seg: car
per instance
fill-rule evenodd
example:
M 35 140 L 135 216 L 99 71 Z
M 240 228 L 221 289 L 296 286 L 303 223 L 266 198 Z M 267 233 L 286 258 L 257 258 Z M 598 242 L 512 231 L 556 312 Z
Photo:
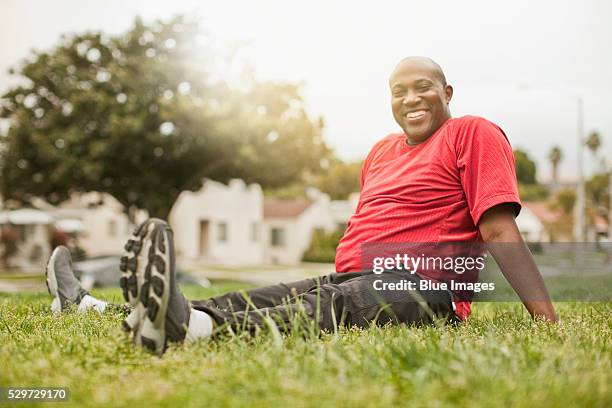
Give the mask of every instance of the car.
M 73 264 L 75 275 L 79 278 L 84 289 L 89 290 L 95 287 L 114 287 L 118 285 L 121 274 L 119 267 L 121 257 L 117 255 L 101 256 L 76 262 Z M 198 285 L 204 287 L 209 287 L 211 282 L 204 278 L 197 278 L 177 268 L 177 281 L 181 284 L 189 284 Z

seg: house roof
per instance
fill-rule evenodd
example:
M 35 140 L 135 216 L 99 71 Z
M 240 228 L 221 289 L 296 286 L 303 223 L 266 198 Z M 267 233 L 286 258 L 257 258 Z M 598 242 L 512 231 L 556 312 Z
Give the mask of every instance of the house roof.
M 265 199 L 264 204 L 264 218 L 293 218 L 298 216 L 312 205 L 313 201 L 303 198 L 299 198 L 297 199 Z
M 595 227 L 597 232 L 604 232 L 604 233 L 608 231 L 608 222 L 604 217 L 600 215 L 596 215 L 595 220 Z
M 53 223 L 54 219 L 52 216 L 45 212 L 30 208 L 21 208 L 16 210 L 0 212 L 0 223 L 10 223 L 19 225 L 42 224 L 49 224 Z
M 523 201 L 523 206 L 529 209 L 541 222 L 548 223 L 554 223 L 558 221 L 561 216 L 561 212 L 559 210 L 551 209 L 549 203 L 544 201 Z
M 122 210 L 123 208 L 122 204 L 110 194 L 91 191 L 92 192 L 80 193 L 73 193 L 69 199 L 59 204 L 59 208 L 63 210 L 80 210 L 87 209 L 101 205 L 109 206 L 118 210 Z

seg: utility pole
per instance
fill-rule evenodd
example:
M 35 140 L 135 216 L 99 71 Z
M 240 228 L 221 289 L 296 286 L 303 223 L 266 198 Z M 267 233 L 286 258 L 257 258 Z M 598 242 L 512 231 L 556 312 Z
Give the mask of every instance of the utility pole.
M 609 196 L 608 227 L 608 242 L 612 242 L 612 162 L 611 160 L 609 166 L 608 164 L 609 180 L 609 188 L 608 186 L 609 191 L 608 192 Z
M 581 97 L 577 95 L 577 125 L 578 147 L 578 172 L 577 170 L 578 181 L 576 195 L 576 199 L 574 223 L 574 238 L 576 242 L 585 242 L 585 186 L 583 168 L 583 149 L 584 145 L 583 128 L 583 102 Z
M 577 153 L 578 165 L 577 174 L 578 178 L 576 190 L 576 201 L 574 207 L 574 227 L 573 233 L 575 243 L 583 243 L 586 241 L 585 232 L 586 228 L 585 213 L 585 184 L 583 166 L 583 153 L 585 141 L 584 138 L 583 109 L 583 98 L 579 95 L 573 95 L 571 99 L 575 99 L 577 107 L 577 132 L 578 146 Z M 529 86 L 521 85 L 517 88 L 520 90 L 527 90 L 534 89 Z M 562 94 L 558 91 L 551 91 L 560 95 Z M 568 96 L 564 92 L 563 95 Z

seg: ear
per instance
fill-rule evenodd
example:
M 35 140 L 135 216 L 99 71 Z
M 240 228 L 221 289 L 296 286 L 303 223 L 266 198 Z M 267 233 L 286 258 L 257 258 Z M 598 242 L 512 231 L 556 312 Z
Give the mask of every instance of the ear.
M 446 85 L 445 89 L 445 93 L 447 105 L 451 100 L 453 95 L 453 87 L 450 85 Z

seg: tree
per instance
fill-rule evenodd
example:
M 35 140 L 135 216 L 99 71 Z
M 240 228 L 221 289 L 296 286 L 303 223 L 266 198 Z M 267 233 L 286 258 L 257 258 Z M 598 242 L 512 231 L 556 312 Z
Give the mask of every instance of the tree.
M 586 182 L 585 187 L 587 203 L 587 211 L 591 216 L 589 221 L 591 225 L 595 225 L 595 216 L 599 215 L 607 219 L 609 213 L 610 199 L 610 195 L 609 191 L 610 185 L 608 173 L 599 173 L 594 175 L 591 179 Z
M 557 191 L 552 202 L 550 204 L 552 209 L 559 209 L 560 213 L 558 218 L 555 222 L 547 224 L 546 228 L 550 235 L 551 241 L 553 242 L 559 239 L 570 239 L 573 235 L 573 211 L 576 199 L 576 191 L 572 188 L 565 188 Z
M 563 158 L 562 149 L 558 146 L 554 146 L 551 150 L 548 157 L 551 163 L 552 167 L 552 172 L 553 190 L 556 190 L 558 186 L 558 167 L 560 163 Z
M 609 191 L 610 187 L 610 176 L 606 170 L 605 159 L 602 157 L 601 168 L 601 172 L 593 175 L 591 179 L 587 181 L 585 185 L 586 197 L 586 210 L 590 228 L 595 228 L 597 217 L 609 218 L 610 198 L 611 192 Z M 601 138 L 598 132 L 592 132 L 587 139 L 585 143 L 593 155 L 595 160 L 597 157 L 597 152 L 601 145 Z
M 598 150 L 601 145 L 601 140 L 600 136 L 598 132 L 591 132 L 589 136 L 587 138 L 585 142 L 586 145 L 594 156 L 596 156 Z
M 514 153 L 516 170 L 517 176 L 519 183 L 530 184 L 536 184 L 536 165 L 534 161 L 529 158 L 528 154 L 524 151 L 520 149 L 516 149 L 512 152 Z
M 15 88 L 3 96 L 1 116 L 12 119 L 3 156 L 2 179 L 2 193 L 4 197 L 27 202 L 33 196 L 42 196 L 54 204 L 67 198 L 71 192 L 95 190 L 109 192 L 127 207 L 146 208 L 153 215 L 164 216 L 181 190 L 197 188 L 204 173 L 202 163 L 218 168 L 226 142 L 214 132 L 205 112 L 197 106 L 204 103 L 209 95 L 207 49 L 197 62 L 191 59 L 190 51 L 196 26 L 176 17 L 172 22 L 146 27 L 139 19 L 128 33 L 115 37 L 108 37 L 99 32 L 62 38 L 62 43 L 49 52 L 36 53 L 19 71 L 28 81 L 26 85 Z
M 333 160 L 328 170 L 318 178 L 316 185 L 319 190 L 328 194 L 330 198 L 336 200 L 347 199 L 351 193 L 358 192 L 360 187 L 360 177 L 362 161 L 352 162 L 347 163 L 340 160 Z
M 219 58 L 204 44 L 211 43 L 197 25 L 182 17 L 177 17 L 168 22 L 156 22 L 148 26 L 137 20 L 126 34 L 111 37 L 98 32 L 67 36 L 51 51 L 35 53 L 18 71 L 27 83 L 8 91 L 0 100 L 0 117 L 11 119 L 8 134 L 0 140 L 0 194 L 5 198 L 27 203 L 35 195 L 56 204 L 76 191 L 100 191 L 110 193 L 128 208 L 145 208 L 151 215 L 165 217 L 181 190 L 198 190 L 204 177 L 225 181 L 233 176 L 259 182 L 264 186 L 282 184 L 322 170 L 320 159 L 330 154 L 321 137 L 321 129 L 309 119 L 302 107 L 298 85 L 251 81 L 249 90 L 233 86 L 220 76 L 233 62 L 230 56 Z M 222 67 L 216 67 L 218 59 L 222 61 Z
M 228 113 L 218 118 L 217 126 L 225 134 L 241 136 L 236 143 L 236 149 L 232 154 L 234 161 L 232 177 L 239 177 L 248 182 L 256 182 L 268 189 L 275 189 L 296 182 L 308 182 L 324 170 L 324 164 L 333 158 L 332 152 L 325 144 L 322 136 L 323 128 L 323 120 L 311 121 L 306 112 L 299 91 L 299 85 L 273 82 L 257 82 L 250 77 L 242 82 L 243 91 L 226 96 Z
M 318 229 L 313 232 L 310 245 L 304 254 L 302 260 L 306 262 L 333 263 L 335 259 L 336 249 L 343 235 L 343 231 L 326 232 Z
M 555 197 L 555 201 L 554 205 L 562 210 L 563 214 L 568 215 L 572 214 L 576 199 L 576 194 L 575 190 L 570 188 L 566 188 L 558 191 Z
M 540 201 L 546 199 L 549 195 L 549 190 L 544 186 L 540 184 L 525 184 L 519 183 L 518 188 L 519 195 L 521 200 L 528 201 Z
M 590 150 L 594 160 L 597 161 L 598 156 L 597 153 L 602 144 L 600 134 L 595 131 L 590 133 L 585 142 L 585 144 Z M 598 163 L 600 171 L 605 171 L 606 166 L 605 162 L 605 158 L 601 158 L 603 159 Z

